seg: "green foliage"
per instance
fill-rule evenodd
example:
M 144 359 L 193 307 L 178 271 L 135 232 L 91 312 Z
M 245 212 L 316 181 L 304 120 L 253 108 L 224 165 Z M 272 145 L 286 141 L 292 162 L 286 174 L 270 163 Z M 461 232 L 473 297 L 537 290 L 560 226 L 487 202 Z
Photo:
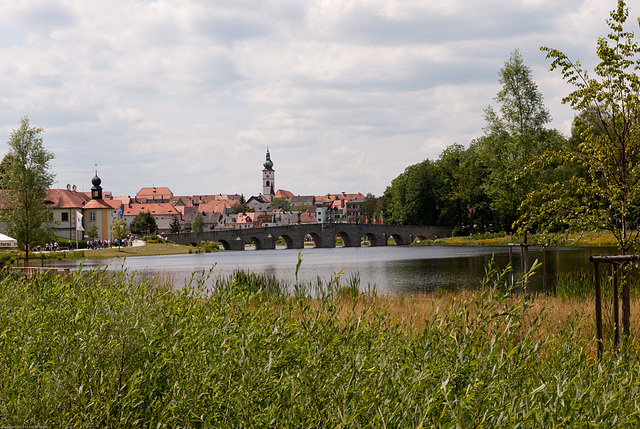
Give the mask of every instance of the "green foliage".
M 46 192 L 53 182 L 54 174 L 49 171 L 51 161 L 55 156 L 44 148 L 42 136 L 43 129 L 30 126 L 28 117 L 24 117 L 21 121 L 21 126 L 13 131 L 8 142 L 9 150 L 3 161 L 0 180 L 6 192 L 3 196 L 3 208 L 0 212 L 0 221 L 6 223 L 6 233 L 18 241 L 18 246 L 27 250 L 30 245 L 46 243 L 52 236 L 53 226 L 49 222 L 49 211 L 46 205 Z
M 386 189 L 381 201 L 381 208 L 385 217 L 385 221 L 391 224 L 422 225 L 436 225 L 438 220 L 438 209 L 439 201 L 436 170 L 433 161 L 427 159 L 420 163 L 407 167 L 404 172 L 393 180 L 390 186 Z
M 111 228 L 112 235 L 114 239 L 120 240 L 120 242 L 128 235 L 128 231 L 124 220 L 117 220 L 112 223 Z
M 598 38 L 596 52 L 600 62 L 594 69 L 595 77 L 591 77 L 578 61 L 573 61 L 559 50 L 546 47 L 541 48 L 552 61 L 551 70 L 560 69 L 564 79 L 576 89 L 562 100 L 581 113 L 576 119 L 573 135 L 579 144 L 560 153 L 541 157 L 536 165 L 545 167 L 554 162 L 575 166 L 583 174 L 553 183 L 533 192 L 525 203 L 526 215 L 520 222 L 521 229 L 534 225 L 553 228 L 559 223 L 579 229 L 596 228 L 609 230 L 615 235 L 620 249 L 624 254 L 638 242 L 640 211 L 640 82 L 637 71 L 640 67 L 640 49 L 632 32 L 625 31 L 623 27 L 629 14 L 624 2 L 620 0 L 607 21 L 610 31 L 607 37 Z
M 488 107 L 485 111 L 486 126 L 484 135 L 475 141 L 489 172 L 481 185 L 489 198 L 493 210 L 502 229 L 508 230 L 512 228 L 512 223 L 518 218 L 520 205 L 531 191 L 538 188 L 545 175 L 541 172 L 535 175 L 532 169 L 526 176 L 521 173 L 533 161 L 534 157 L 543 152 L 557 150 L 564 144 L 564 139 L 556 130 L 547 130 L 543 127 L 550 121 L 550 116 L 542 101 L 542 96 L 532 78 L 530 67 L 524 65 L 520 52 L 515 50 L 499 73 L 502 89 L 498 92 L 496 100 L 500 105 L 499 113 Z
M 136 235 L 144 235 L 155 234 L 157 227 L 156 221 L 152 214 L 148 211 L 146 212 L 142 212 L 135 216 L 130 225 L 131 232 Z
M 291 205 L 289 201 L 285 198 L 274 198 L 271 202 L 269 206 L 269 208 L 273 209 L 277 209 L 283 211 L 291 211 Z
M 196 213 L 196 214 L 191 224 L 192 229 L 193 233 L 197 236 L 199 236 L 203 233 L 204 227 L 204 221 L 202 216 L 200 213 Z
M 95 240 L 98 238 L 99 234 L 99 230 L 97 225 L 95 224 L 93 224 L 89 229 L 87 232 L 87 235 L 90 240 Z
M 291 209 L 292 212 L 299 212 L 304 213 L 308 211 L 311 206 L 311 204 L 305 203 L 301 203 L 292 206 Z
M 5 275 L 0 280 L 0 373 L 0 424 L 58 427 L 540 427 L 637 427 L 638 386 L 635 374 L 640 373 L 640 356 L 635 339 L 626 360 L 612 354 L 597 362 L 589 348 L 593 340 L 581 338 L 578 329 L 584 318 L 572 315 L 552 339 L 538 335 L 547 313 L 532 313 L 533 298 L 511 294 L 503 289 L 508 273 L 489 266 L 482 290 L 466 298 L 453 299 L 450 307 L 420 316 L 427 319 L 420 329 L 413 324 L 419 319 L 398 320 L 388 316 L 385 304 L 374 296 L 357 293 L 337 276 L 320 283 L 325 291 L 317 301 L 308 300 L 304 287 L 298 296 L 286 294 L 287 286 L 272 277 L 239 271 L 218 281 L 207 297 L 197 279 L 181 291 L 148 281 L 133 282 L 127 274 L 99 270 L 76 272 L 69 276 L 39 276 L 31 280 Z
M 363 202 L 360 208 L 360 211 L 362 218 L 367 220 L 372 223 L 374 218 L 378 212 L 378 207 L 380 203 L 378 198 L 375 197 L 372 193 L 368 193 L 365 197 Z
M 176 233 L 180 232 L 180 226 L 178 218 L 176 215 L 174 215 L 170 224 L 169 225 L 169 229 L 171 233 Z
M 161 237 L 157 235 L 153 235 L 145 237 L 145 242 L 150 243 L 155 243 L 164 244 L 166 243 L 164 239 Z

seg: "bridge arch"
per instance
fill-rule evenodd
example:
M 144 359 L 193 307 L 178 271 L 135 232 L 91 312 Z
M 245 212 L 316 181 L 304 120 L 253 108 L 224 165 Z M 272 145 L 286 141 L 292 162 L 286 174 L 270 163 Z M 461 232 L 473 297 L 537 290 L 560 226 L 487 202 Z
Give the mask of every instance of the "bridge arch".
M 323 244 L 321 235 L 318 234 L 314 232 L 310 232 L 305 235 L 305 242 L 307 237 L 308 237 L 313 241 L 314 247 L 319 248 L 324 247 Z
M 224 250 L 232 250 L 231 243 L 230 245 L 229 241 L 222 239 L 218 240 L 221 245 L 222 245 Z
M 338 230 L 336 234 L 338 236 L 342 239 L 343 245 L 343 247 L 360 247 L 361 243 L 360 242 L 360 236 L 356 234 L 350 234 L 343 230 Z
M 256 236 L 250 236 L 249 239 L 253 242 L 255 250 L 261 250 L 264 248 L 263 245 L 263 241 L 260 237 Z
M 394 239 L 395 245 L 399 246 L 411 244 L 412 240 L 411 241 L 410 236 L 403 237 L 403 235 L 395 233 L 393 233 L 389 236 Z
M 277 239 L 281 237 L 284 241 L 287 249 L 295 249 L 304 248 L 304 236 L 300 237 L 297 239 L 288 234 L 281 234 L 276 238 L 275 242 Z
M 370 232 L 366 232 L 361 238 L 361 241 L 365 241 L 369 243 L 369 246 L 379 246 L 378 241 L 379 241 L 375 234 L 374 234 Z

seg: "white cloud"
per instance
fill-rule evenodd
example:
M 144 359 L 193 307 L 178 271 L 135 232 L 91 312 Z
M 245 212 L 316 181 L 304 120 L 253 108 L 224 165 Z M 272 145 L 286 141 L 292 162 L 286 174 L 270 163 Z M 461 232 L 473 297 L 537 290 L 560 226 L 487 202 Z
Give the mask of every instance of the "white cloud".
M 303 194 L 349 191 L 382 193 L 391 180 L 408 165 L 437 155 L 452 143 L 467 144 L 483 132 L 482 110 L 492 103 L 498 88 L 498 71 L 513 50 L 519 48 L 532 71 L 558 128 L 568 134 L 573 112 L 559 100 L 571 90 L 557 73 L 550 73 L 540 45 L 554 46 L 592 66 L 596 38 L 608 32 L 604 20 L 613 4 L 594 0 L 452 1 L 324 0 L 238 0 L 234 2 L 101 0 L 82 2 L 67 0 L 26 0 L 18 3 L 1 0 L 0 31 L 0 139 L 6 140 L 23 115 L 30 115 L 32 124 L 45 127 L 45 144 L 57 153 L 53 165 L 60 183 L 89 183 L 98 162 L 105 187 L 115 193 L 134 195 L 141 186 L 168 186 L 176 193 L 258 193 L 261 189 L 261 171 L 266 146 L 270 146 L 279 187 Z

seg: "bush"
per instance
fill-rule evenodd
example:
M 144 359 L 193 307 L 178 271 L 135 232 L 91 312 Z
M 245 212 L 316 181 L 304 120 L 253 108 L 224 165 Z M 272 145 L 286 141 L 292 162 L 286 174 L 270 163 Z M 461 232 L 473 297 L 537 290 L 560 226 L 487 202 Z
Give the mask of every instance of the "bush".
M 151 235 L 153 236 L 148 236 L 144 238 L 144 241 L 148 243 L 156 243 L 165 244 L 166 242 L 163 238 L 157 235 Z

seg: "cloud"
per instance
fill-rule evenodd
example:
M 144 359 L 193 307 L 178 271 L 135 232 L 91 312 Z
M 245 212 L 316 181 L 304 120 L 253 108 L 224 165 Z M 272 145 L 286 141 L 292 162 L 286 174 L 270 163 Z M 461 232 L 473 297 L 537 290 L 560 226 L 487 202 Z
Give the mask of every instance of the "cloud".
M 0 138 L 6 141 L 22 116 L 30 115 L 31 123 L 45 128 L 45 144 L 57 153 L 52 165 L 61 183 L 89 184 L 97 162 L 106 188 L 117 194 L 134 195 L 141 186 L 168 186 L 177 194 L 232 193 L 256 194 L 261 191 L 261 172 L 266 146 L 270 146 L 279 187 L 304 195 L 343 191 L 381 194 L 392 179 L 410 164 L 437 157 L 448 144 L 466 144 L 483 133 L 482 110 L 492 103 L 498 88 L 498 70 L 516 47 L 522 52 L 556 121 L 551 125 L 569 133 L 572 111 L 559 103 L 570 89 L 557 73 L 548 73 L 548 62 L 539 50 L 540 44 L 557 47 L 592 67 L 596 37 L 607 33 L 604 21 L 611 6 L 595 0 L 454 1 L 408 0 L 312 0 L 304 2 L 290 0 L 180 1 L 95 0 L 90 2 L 27 0 L 20 2 L 3 1 L 0 22 Z

